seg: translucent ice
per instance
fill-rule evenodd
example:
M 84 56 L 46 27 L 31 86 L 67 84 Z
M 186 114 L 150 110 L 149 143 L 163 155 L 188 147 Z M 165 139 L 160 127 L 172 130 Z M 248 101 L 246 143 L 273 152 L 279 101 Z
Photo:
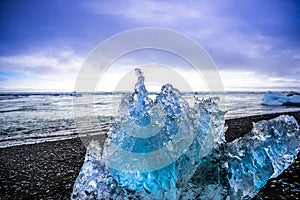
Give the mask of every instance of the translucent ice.
M 296 92 L 291 92 L 287 94 L 280 93 L 278 92 L 273 92 L 269 91 L 264 95 L 262 103 L 264 105 L 271 105 L 278 106 L 282 105 L 293 106 L 300 106 L 300 94 Z
M 252 197 L 265 185 L 269 178 L 277 177 L 282 172 L 293 163 L 300 149 L 300 137 L 299 126 L 294 118 L 286 115 L 283 115 L 267 121 L 261 121 L 255 124 L 251 132 L 247 134 L 244 138 L 241 138 L 228 144 L 226 151 L 228 163 L 228 175 L 231 191 L 231 197 L 239 198 L 243 197 L 248 198 Z
M 119 117 L 110 130 L 102 151 L 98 142 L 91 142 L 87 150 L 86 159 L 74 185 L 72 199 L 134 199 L 224 199 L 228 198 L 237 199 L 252 198 L 269 179 L 277 176 L 293 162 L 299 150 L 299 126 L 293 117 L 284 116 L 268 121 L 262 121 L 254 125 L 253 130 L 244 137 L 227 144 L 224 139 L 226 127 L 223 112 L 218 109 L 217 99 L 201 99 L 195 98 L 195 104 L 192 109 L 181 96 L 179 92 L 168 84 L 163 86 L 159 95 L 153 100 L 148 97 L 148 93 L 144 85 L 144 78 L 141 71 L 137 69 L 138 82 L 133 93 L 124 95 L 120 104 Z

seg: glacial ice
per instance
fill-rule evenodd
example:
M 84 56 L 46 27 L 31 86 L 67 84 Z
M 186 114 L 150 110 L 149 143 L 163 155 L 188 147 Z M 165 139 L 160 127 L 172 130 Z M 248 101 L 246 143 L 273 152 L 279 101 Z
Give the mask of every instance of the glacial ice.
M 264 105 L 281 106 L 281 105 L 294 106 L 300 106 L 300 94 L 296 92 L 291 92 L 287 94 L 280 93 L 278 92 L 273 92 L 269 91 L 264 95 L 262 103 Z
M 125 94 L 121 101 L 118 118 L 108 133 L 103 149 L 98 142 L 92 141 L 87 150 L 85 161 L 74 185 L 71 199 L 251 199 L 265 185 L 269 178 L 275 177 L 293 163 L 300 149 L 300 135 L 299 126 L 294 118 L 286 115 L 270 120 L 256 123 L 251 131 L 243 137 L 229 143 L 225 143 L 224 135 L 226 128 L 223 112 L 218 109 L 218 98 L 199 99 L 195 96 L 195 105 L 191 108 L 181 96 L 179 91 L 168 84 L 163 86 L 155 101 L 148 97 L 148 93 L 144 85 L 144 77 L 140 70 L 136 69 L 138 81 L 132 94 Z
M 251 132 L 250 132 L 244 137 L 227 144 L 226 150 L 228 166 L 227 173 L 229 174 L 228 178 L 231 190 L 230 195 L 234 199 L 238 199 L 241 197 L 246 198 L 251 198 L 265 185 L 269 178 L 275 178 L 293 163 L 300 149 L 300 135 L 299 126 L 293 116 L 282 115 L 274 119 L 261 121 L 255 124 Z

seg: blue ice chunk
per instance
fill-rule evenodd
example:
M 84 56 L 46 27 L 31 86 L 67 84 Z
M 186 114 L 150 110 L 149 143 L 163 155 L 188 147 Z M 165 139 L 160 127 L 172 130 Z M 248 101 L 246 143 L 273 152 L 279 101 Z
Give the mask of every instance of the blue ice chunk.
M 299 126 L 294 118 L 285 114 L 274 119 L 261 121 L 255 124 L 251 132 L 240 138 L 230 143 L 224 144 L 213 150 L 204 158 L 200 159 L 196 169 L 192 177 L 186 182 L 184 182 L 180 185 L 181 193 L 180 199 L 250 199 L 254 197 L 270 178 L 278 176 L 285 169 L 293 163 L 300 149 L 300 137 Z M 184 176 L 186 173 L 184 167 L 189 166 L 189 162 L 184 163 L 182 173 L 178 173 Z
M 297 155 L 300 149 L 300 137 L 299 126 L 293 116 L 282 115 L 278 117 L 270 120 L 264 120 L 254 124 L 252 131 L 242 138 L 236 140 L 228 144 L 226 151 L 228 155 L 228 163 L 229 181 L 231 188 L 231 193 L 230 195 L 236 199 L 247 198 L 252 198 L 267 182 L 271 178 L 277 177 L 280 174 L 295 161 Z
M 140 70 L 136 69 L 138 81 L 132 94 L 125 94 L 122 98 L 119 110 L 119 116 L 109 132 L 102 150 L 98 143 L 92 141 L 88 149 L 85 161 L 73 189 L 72 199 L 200 199 L 245 199 L 253 197 L 271 177 L 276 177 L 294 161 L 299 149 L 300 140 L 299 126 L 294 118 L 286 115 L 267 121 L 262 121 L 255 124 L 253 130 L 244 137 L 227 144 L 224 137 L 226 129 L 224 114 L 218 107 L 218 98 L 195 99 L 195 104 L 192 109 L 181 96 L 180 92 L 168 84 L 164 85 L 154 101 L 148 97 L 148 93 L 144 85 L 144 77 Z

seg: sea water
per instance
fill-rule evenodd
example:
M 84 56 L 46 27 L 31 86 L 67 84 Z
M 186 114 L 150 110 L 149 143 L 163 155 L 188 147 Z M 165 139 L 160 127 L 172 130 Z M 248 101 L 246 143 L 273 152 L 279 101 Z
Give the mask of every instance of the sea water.
M 0 97 L 0 148 L 17 145 L 47 141 L 59 140 L 88 135 L 105 134 L 110 127 L 117 114 L 119 106 L 123 93 L 117 92 L 84 93 L 80 95 L 74 96 L 70 93 L 31 93 L 1 92 Z M 225 112 L 225 119 L 229 119 L 253 115 L 281 112 L 300 111 L 300 107 L 284 106 L 266 106 L 261 104 L 264 92 L 244 92 L 197 92 L 199 96 L 206 97 L 214 97 L 223 95 L 225 98 L 219 103 L 220 109 Z M 193 104 L 194 92 L 182 94 L 189 104 Z M 81 110 L 80 114 L 74 117 L 73 110 L 74 106 L 73 101 L 76 97 L 77 108 Z M 93 103 L 85 100 L 93 98 Z M 76 127 L 81 126 L 80 132 Z M 93 113 L 86 111 L 93 109 Z M 89 120 L 92 118 L 96 118 L 96 120 Z M 88 121 L 94 123 L 85 123 Z

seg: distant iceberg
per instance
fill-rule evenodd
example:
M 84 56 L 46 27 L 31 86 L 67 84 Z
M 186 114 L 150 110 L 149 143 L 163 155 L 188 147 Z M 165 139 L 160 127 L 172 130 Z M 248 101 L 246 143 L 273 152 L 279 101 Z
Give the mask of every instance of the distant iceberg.
M 88 147 L 84 163 L 74 185 L 71 199 L 75 200 L 90 199 L 175 199 L 249 199 L 255 196 L 270 178 L 276 177 L 284 170 L 293 163 L 300 149 L 300 137 L 299 126 L 294 118 L 286 115 L 270 120 L 256 123 L 251 131 L 244 137 L 229 143 L 225 143 L 225 135 L 226 127 L 223 112 L 219 110 L 217 100 L 212 98 L 204 99 L 195 98 L 195 105 L 191 108 L 176 89 L 168 84 L 162 87 L 161 93 L 157 95 L 155 101 L 148 97 L 148 93 L 144 85 L 144 78 L 141 71 L 137 69 L 138 82 L 133 93 L 124 95 L 121 101 L 118 118 L 108 133 L 103 149 L 97 141 L 92 141 Z
M 292 106 L 300 106 L 300 93 L 295 92 L 291 92 L 286 94 L 277 92 L 273 92 L 269 91 L 264 95 L 262 104 L 264 105 L 285 106 L 283 105 Z
M 69 95 L 75 97 L 79 97 L 83 95 L 75 91 L 74 91 L 70 93 L 69 94 Z

